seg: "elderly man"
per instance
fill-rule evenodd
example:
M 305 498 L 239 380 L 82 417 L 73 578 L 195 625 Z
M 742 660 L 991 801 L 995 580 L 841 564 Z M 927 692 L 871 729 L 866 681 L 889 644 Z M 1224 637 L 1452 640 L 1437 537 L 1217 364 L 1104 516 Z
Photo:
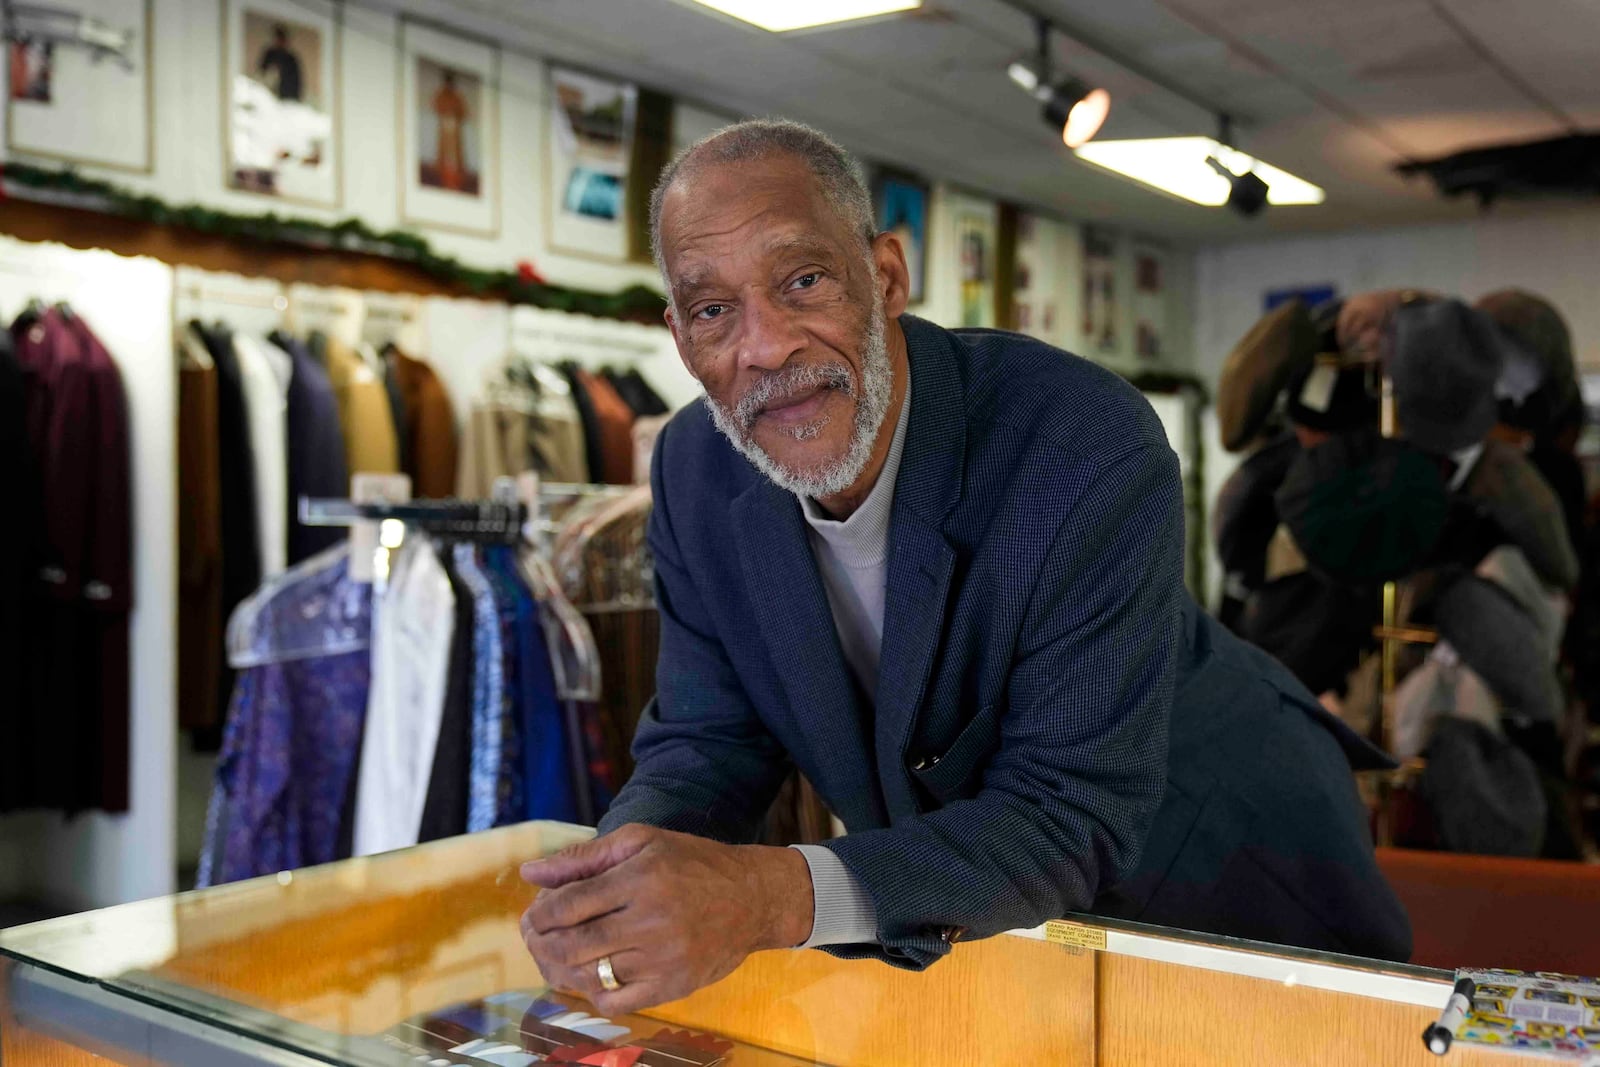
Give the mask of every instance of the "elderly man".
M 616 1013 L 678 998 L 727 974 L 754 950 L 813 945 L 921 969 L 953 945 L 1091 907 L 1156 923 L 1172 915 L 1207 929 L 1406 954 L 1403 915 L 1375 872 L 1347 762 L 1314 701 L 1266 657 L 1257 658 L 1195 610 L 1180 585 L 1183 524 L 1178 465 L 1152 409 L 1109 371 L 1024 337 L 992 331 L 950 332 L 905 314 L 909 275 L 898 239 L 874 232 L 869 197 L 848 156 L 819 133 L 790 122 L 753 121 L 726 128 L 687 150 L 665 171 L 651 204 L 656 257 L 671 292 L 667 323 L 707 402 L 677 415 L 656 447 L 652 528 L 662 632 L 657 694 L 634 741 L 637 767 L 592 841 L 522 869 L 543 891 L 522 918 L 523 938 L 548 980 Z M 823 846 L 784 849 L 749 845 L 790 766 L 802 769 L 849 831 Z M 1260 775 L 1269 792 L 1245 798 L 1265 761 L 1301 761 Z M 1174 688 L 1193 728 L 1178 732 Z M 1350 905 L 1381 917 L 1338 914 Z

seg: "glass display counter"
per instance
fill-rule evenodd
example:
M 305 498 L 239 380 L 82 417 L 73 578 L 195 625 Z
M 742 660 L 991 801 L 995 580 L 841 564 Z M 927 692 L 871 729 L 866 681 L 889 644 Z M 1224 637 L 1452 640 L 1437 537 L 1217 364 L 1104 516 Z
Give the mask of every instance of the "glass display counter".
M 347 1064 L 523 1067 L 542 1061 L 617 1067 L 765 1067 L 782 1064 L 1037 1064 L 1432 1063 L 1418 1036 L 1450 995 L 1450 974 L 1084 918 L 956 946 L 951 956 L 920 975 L 809 951 L 758 953 L 730 977 L 684 1000 L 633 1017 L 598 1019 L 584 1001 L 549 992 L 519 939 L 518 918 L 534 892 L 517 878 L 517 865 L 585 837 L 584 828 L 539 822 L 245 882 L 38 923 L 0 933 L 0 1065 L 22 1067 L 111 1063 L 133 1065 Z M 1457 1050 L 1453 1063 L 1493 1062 L 1482 1054 Z

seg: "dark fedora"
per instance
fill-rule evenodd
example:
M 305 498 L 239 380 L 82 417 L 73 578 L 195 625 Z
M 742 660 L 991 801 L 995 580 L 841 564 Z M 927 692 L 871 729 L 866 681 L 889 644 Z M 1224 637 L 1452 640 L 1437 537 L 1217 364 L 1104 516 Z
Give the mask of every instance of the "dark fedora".
M 1519 605 L 1512 594 L 1495 582 L 1475 574 L 1464 574 L 1449 584 L 1438 597 L 1435 612 L 1439 635 L 1454 647 L 1463 663 L 1475 671 L 1504 706 L 1505 714 L 1539 722 L 1557 723 L 1563 711 L 1563 695 L 1546 637 L 1541 634 L 1538 620 Z
M 1310 363 L 1319 347 L 1318 336 L 1305 302 L 1295 299 L 1282 304 L 1258 321 L 1230 353 L 1220 373 L 1217 397 L 1217 412 L 1221 441 L 1229 452 L 1241 451 L 1263 431 L 1287 382 L 1297 369 Z
M 1449 511 L 1447 489 L 1438 462 L 1404 441 L 1382 438 L 1375 429 L 1334 434 L 1324 443 L 1303 452 L 1293 461 L 1275 498 L 1280 518 L 1288 527 L 1311 568 L 1337 581 L 1358 582 L 1383 581 L 1405 576 L 1424 562 L 1440 537 Z
M 1483 441 L 1498 420 L 1496 388 L 1504 362 L 1503 341 L 1489 318 L 1458 300 L 1404 302 L 1395 312 L 1393 350 L 1386 367 L 1392 380 L 1401 435 L 1424 450 L 1441 456 L 1458 452 Z
M 1524 395 L 1501 396 L 1501 420 L 1543 439 L 1558 431 L 1560 422 L 1582 400 L 1575 370 L 1570 331 L 1561 314 L 1543 298 L 1522 290 L 1506 289 L 1487 294 L 1477 301 L 1476 308 L 1488 316 L 1507 338 L 1536 362 L 1540 372 L 1537 387 Z
M 1374 364 L 1346 364 L 1338 353 L 1319 353 L 1312 361 L 1298 368 L 1290 378 L 1286 391 L 1286 416 L 1294 425 L 1329 433 L 1376 428 L 1380 419 L 1381 380 Z

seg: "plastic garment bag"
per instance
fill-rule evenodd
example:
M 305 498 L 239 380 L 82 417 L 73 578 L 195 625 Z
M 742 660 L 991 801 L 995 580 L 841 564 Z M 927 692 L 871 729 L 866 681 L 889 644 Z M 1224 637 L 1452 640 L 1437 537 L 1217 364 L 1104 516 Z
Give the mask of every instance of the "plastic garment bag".
M 371 587 L 348 581 L 318 583 L 311 581 L 346 562 L 349 554 L 348 542 L 341 542 L 267 581 L 232 612 L 227 629 L 228 664 L 239 670 L 273 663 L 366 650 L 370 647 L 370 609 Z M 290 600 L 284 595 L 300 589 L 309 595 L 293 597 L 292 611 L 283 610 Z

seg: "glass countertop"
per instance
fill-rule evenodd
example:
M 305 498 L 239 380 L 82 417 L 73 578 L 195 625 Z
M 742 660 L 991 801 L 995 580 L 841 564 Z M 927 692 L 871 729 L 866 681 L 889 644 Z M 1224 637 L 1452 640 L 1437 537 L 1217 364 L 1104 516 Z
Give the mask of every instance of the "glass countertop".
M 548 823 L 529 823 L 397 851 L 31 924 L 0 933 L 0 956 L 33 967 L 259 1042 L 327 1062 L 354 1065 L 430 1062 L 418 1053 L 442 1051 L 424 1032 L 461 1036 L 464 1022 L 490 1032 L 501 1023 L 520 1027 L 526 1049 L 573 1035 L 574 1045 L 641 1044 L 648 1050 L 630 1063 L 684 1067 L 713 1063 L 755 1067 L 803 1062 L 781 1054 L 677 1032 L 643 1016 L 596 1020 L 586 1002 L 550 992 L 521 941 L 518 919 L 536 892 L 518 878 L 518 865 L 589 837 L 587 828 Z M 509 1051 L 475 1061 L 453 1058 L 433 1062 L 479 1062 L 519 1067 L 518 1055 Z

